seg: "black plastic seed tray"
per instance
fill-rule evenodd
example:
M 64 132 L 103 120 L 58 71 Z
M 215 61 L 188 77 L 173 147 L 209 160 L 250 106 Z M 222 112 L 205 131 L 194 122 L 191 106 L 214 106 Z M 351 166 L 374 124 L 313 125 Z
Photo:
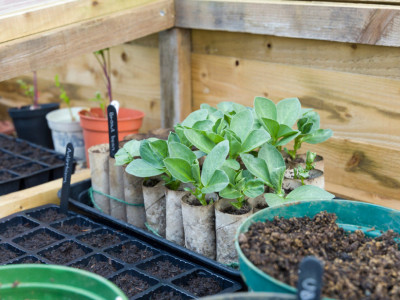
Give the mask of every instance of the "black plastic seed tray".
M 6 135 L 0 134 L 0 195 L 2 195 L 38 185 L 54 179 L 63 177 L 64 155 L 18 138 L 14 138 Z M 74 168 L 76 163 L 74 161 Z
M 194 285 L 190 281 L 192 277 L 200 277 L 200 281 L 207 283 L 204 293 L 207 294 L 209 280 L 221 288 L 218 293 L 230 293 L 241 290 L 245 287 L 239 274 L 217 263 L 185 249 L 179 249 L 171 243 L 164 241 L 134 227 L 117 221 L 94 212 L 90 209 L 80 209 L 81 203 L 71 200 L 75 208 L 66 215 L 59 214 L 59 207 L 55 205 L 47 205 L 14 214 L 0 220 L 0 265 L 8 264 L 29 263 L 60 264 L 88 270 L 103 276 L 120 286 L 131 299 L 151 299 L 153 295 L 161 295 L 170 300 L 174 295 L 180 299 L 192 299 L 203 295 L 195 295 L 191 289 Z

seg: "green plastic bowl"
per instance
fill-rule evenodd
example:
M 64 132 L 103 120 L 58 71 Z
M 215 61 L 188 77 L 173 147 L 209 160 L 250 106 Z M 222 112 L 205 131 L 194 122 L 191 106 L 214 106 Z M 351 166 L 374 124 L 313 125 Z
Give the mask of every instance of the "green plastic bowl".
M 26 299 L 55 300 L 126 300 L 128 299 L 118 287 L 106 279 L 98 275 L 86 271 L 64 266 L 52 265 L 28 264 L 21 264 L 19 265 L 9 265 L 0 267 L 0 298 L 3 300 L 21 300 Z
M 386 231 L 390 229 L 400 233 L 400 211 L 376 205 L 354 201 L 342 200 L 322 200 L 320 201 L 306 201 L 291 203 L 262 210 L 248 218 L 238 229 L 235 240 L 235 246 L 239 256 L 239 264 L 242 277 L 250 290 L 258 292 L 265 292 L 288 293 L 295 294 L 297 290 L 295 288 L 273 278 L 259 269 L 251 262 L 247 258 L 243 253 L 238 242 L 238 236 L 242 233 L 247 232 L 251 224 L 261 221 L 272 220 L 276 216 L 287 218 L 294 217 L 302 217 L 306 216 L 311 217 L 322 211 L 326 211 L 337 215 L 337 221 L 338 225 L 348 231 L 362 230 L 369 236 L 374 237 L 379 236 L 381 231 Z

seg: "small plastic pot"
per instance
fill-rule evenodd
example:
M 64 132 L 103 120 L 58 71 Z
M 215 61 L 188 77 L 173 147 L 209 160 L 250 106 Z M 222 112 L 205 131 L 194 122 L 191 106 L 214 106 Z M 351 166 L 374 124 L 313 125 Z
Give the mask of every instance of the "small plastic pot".
M 126 300 L 128 299 L 120 289 L 108 280 L 96 274 L 82 270 L 69 267 L 54 265 L 22 264 L 20 265 L 9 265 L 0 267 L 0 283 L 1 281 L 0 291 L 1 299 L 9 300 L 26 299 L 69 299 L 92 300 Z

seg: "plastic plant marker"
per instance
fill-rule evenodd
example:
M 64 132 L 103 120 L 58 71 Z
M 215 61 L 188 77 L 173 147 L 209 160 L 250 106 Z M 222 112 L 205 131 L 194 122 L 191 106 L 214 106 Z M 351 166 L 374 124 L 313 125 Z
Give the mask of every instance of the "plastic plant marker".
M 297 286 L 297 300 L 320 300 L 321 298 L 323 268 L 322 264 L 316 257 L 312 256 L 308 256 L 303 259 L 300 264 L 299 271 L 299 278 Z
M 66 147 L 65 159 L 62 186 L 61 194 L 60 207 L 60 212 L 65 214 L 67 212 L 69 199 L 70 187 L 71 175 L 73 167 L 72 165 L 73 163 L 74 148 L 72 144 L 73 143 L 68 143 Z
M 114 159 L 115 155 L 119 149 L 118 131 L 117 112 L 115 106 L 111 105 L 110 104 L 107 108 L 108 120 L 108 124 L 110 152 L 110 157 Z

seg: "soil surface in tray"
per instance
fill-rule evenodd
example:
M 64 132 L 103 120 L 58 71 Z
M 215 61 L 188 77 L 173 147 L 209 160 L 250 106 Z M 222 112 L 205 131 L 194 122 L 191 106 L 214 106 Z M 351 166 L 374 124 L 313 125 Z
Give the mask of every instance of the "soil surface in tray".
M 17 142 L 13 140 L 0 139 L 0 148 L 1 148 L 5 149 L 14 153 L 18 153 L 20 154 L 22 152 L 27 151 L 33 148 L 28 143 L 24 142 Z
M 176 265 L 175 265 L 169 261 L 157 261 L 155 262 L 149 263 L 149 264 L 145 266 L 144 270 L 148 273 L 157 277 L 164 279 L 171 278 L 180 274 L 184 272 L 185 270 Z
M 39 160 L 44 163 L 50 165 L 62 165 L 64 164 L 64 160 L 59 158 L 55 156 L 49 156 L 41 158 Z
M 39 249 L 45 246 L 49 245 L 58 240 L 56 238 L 45 232 L 41 232 L 27 237 L 17 242 L 17 244 L 29 250 L 32 250 Z
M 219 293 L 222 289 L 219 283 L 214 279 L 209 277 L 205 277 L 201 276 L 196 273 L 190 275 L 184 280 L 184 282 L 179 282 L 175 284 L 177 285 L 193 294 L 198 297 L 208 296 L 209 295 L 213 295 Z
M 0 259 L 0 263 L 3 263 L 15 258 L 19 255 L 18 254 L 11 250 L 7 249 L 4 245 L 0 245 L 0 254 L 1 252 Z
M 72 267 L 81 269 L 89 271 L 97 274 L 103 276 L 107 276 L 114 272 L 118 271 L 117 270 L 112 264 L 111 260 L 109 261 L 103 261 L 99 260 L 95 257 L 91 257 L 88 261 L 84 263 L 82 262 L 72 265 Z
M 128 273 L 126 273 L 115 277 L 112 281 L 129 297 L 131 297 L 135 295 L 144 291 L 150 287 L 150 285 L 145 281 Z
M 105 233 L 99 232 L 101 233 L 96 233 L 86 236 L 82 237 L 80 240 L 94 247 L 100 248 L 104 248 L 118 243 L 121 241 L 119 236 L 109 233 Z
M 6 238 L 11 238 L 31 229 L 34 226 L 30 223 L 23 223 L 25 224 L 20 224 L 13 226 L 8 226 L 8 228 L 2 233 L 0 235 Z
M 0 168 L 9 169 L 17 165 L 18 165 L 22 164 L 28 161 L 18 157 L 11 157 L 7 159 L 2 159 L 0 162 Z
M 180 300 L 184 299 L 181 294 L 176 293 L 178 292 L 172 291 L 159 291 L 152 293 L 150 297 L 150 300 Z
M 43 158 L 44 156 L 48 156 L 50 154 L 49 152 L 39 148 L 35 148 L 31 147 L 31 148 L 24 152 L 23 153 L 22 155 L 26 156 L 32 159 L 39 160 Z
M 58 220 L 67 217 L 67 215 L 58 213 L 56 210 L 52 209 L 48 209 L 40 214 L 39 216 L 35 217 L 37 219 L 42 222 L 50 223 L 56 220 Z
M 111 251 L 108 251 L 109 254 L 125 262 L 130 264 L 135 263 L 138 261 L 145 259 L 154 255 L 152 251 L 151 250 L 143 249 L 138 248 L 136 245 L 128 243 L 129 244 L 123 244 L 121 248 L 115 249 Z
M 38 164 L 32 163 L 29 164 L 20 166 L 12 169 L 12 171 L 13 171 L 21 175 L 28 175 L 33 173 L 44 169 L 44 167 Z
M 18 264 L 39 264 L 43 263 L 39 260 L 34 259 L 29 257 L 25 257 L 27 258 L 24 258 L 20 260 L 18 260 Z
M 259 222 L 251 225 L 248 232 L 240 236 L 239 241 L 242 251 L 256 266 L 266 273 L 279 280 L 296 287 L 298 276 L 298 265 L 305 256 L 313 255 L 324 261 L 323 296 L 339 299 L 400 299 L 400 253 L 398 244 L 393 240 L 399 236 L 392 231 L 385 232 L 382 236 L 373 239 L 365 236 L 363 232 L 358 230 L 353 233 L 347 233 L 336 224 L 336 215 L 321 212 L 312 219 L 306 217 L 302 218 L 280 219 L 276 216 L 273 221 Z
M 44 257 L 50 261 L 57 264 L 65 264 L 77 258 L 81 257 L 86 254 L 85 253 L 83 249 L 79 248 L 79 247 L 76 243 L 70 242 L 69 242 L 62 244 L 61 247 L 55 247 L 57 248 L 51 250 L 44 253 L 43 256 Z
M 92 227 L 90 226 L 84 226 L 75 224 L 69 225 L 71 224 L 62 224 L 62 225 L 57 227 L 58 230 L 61 231 L 66 234 L 71 235 L 78 235 L 84 233 L 90 232 L 92 229 Z
M 16 177 L 11 174 L 7 172 L 0 172 L 0 182 L 9 180 L 11 179 Z

